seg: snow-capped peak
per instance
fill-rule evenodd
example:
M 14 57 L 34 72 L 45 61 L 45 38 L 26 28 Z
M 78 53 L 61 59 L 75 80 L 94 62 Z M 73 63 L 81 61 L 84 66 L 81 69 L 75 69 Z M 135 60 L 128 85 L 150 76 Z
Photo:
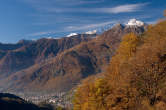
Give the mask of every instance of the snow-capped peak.
M 139 27 L 144 25 L 144 22 L 134 19 L 130 19 L 128 23 L 125 25 L 130 26 L 139 26 Z
M 70 34 L 66 36 L 68 37 L 79 35 L 76 33 L 70 33 Z
M 50 40 L 53 39 L 58 39 L 60 38 L 49 37 L 44 38 L 49 40 L 50 38 Z
M 46 37 L 46 39 L 55 39 L 52 37 Z
M 91 31 L 85 32 L 85 34 L 96 34 L 97 32 L 97 30 L 95 30 Z

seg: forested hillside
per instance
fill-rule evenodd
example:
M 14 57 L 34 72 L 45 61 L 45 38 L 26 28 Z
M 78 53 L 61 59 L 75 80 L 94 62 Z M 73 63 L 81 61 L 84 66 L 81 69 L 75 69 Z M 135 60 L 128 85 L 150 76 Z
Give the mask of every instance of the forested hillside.
M 78 87 L 73 101 L 74 105 L 74 110 L 166 110 L 166 20 L 161 20 L 157 24 L 149 26 L 147 31 L 140 35 L 136 35 L 133 33 L 128 34 L 124 36 L 122 41 L 119 47 L 116 52 L 116 55 L 111 58 L 110 64 L 107 70 L 104 75 L 98 78 L 93 77 L 93 76 L 86 80 Z

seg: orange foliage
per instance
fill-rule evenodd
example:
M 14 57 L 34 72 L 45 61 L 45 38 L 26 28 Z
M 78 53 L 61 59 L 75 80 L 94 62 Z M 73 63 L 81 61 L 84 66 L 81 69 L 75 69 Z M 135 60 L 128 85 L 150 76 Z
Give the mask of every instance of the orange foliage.
M 163 21 L 153 26 L 149 26 L 148 30 L 142 36 L 137 36 L 132 33 L 125 35 L 117 51 L 116 55 L 112 58 L 108 69 L 103 78 L 88 82 L 84 82 L 77 90 L 75 95 L 74 106 L 74 110 L 166 110 L 166 51 L 166 21 Z

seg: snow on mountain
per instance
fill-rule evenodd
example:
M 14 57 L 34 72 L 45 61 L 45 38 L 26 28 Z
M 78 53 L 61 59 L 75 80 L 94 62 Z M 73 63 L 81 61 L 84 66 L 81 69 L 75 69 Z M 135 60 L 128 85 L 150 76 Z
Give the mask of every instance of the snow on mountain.
M 46 39 L 61 39 L 58 37 L 59 38 L 55 37 L 57 38 L 51 37 L 46 37 Z
M 97 30 L 95 30 L 91 31 L 85 32 L 85 34 L 96 34 L 97 32 Z
M 70 33 L 70 34 L 65 37 L 69 37 L 79 35 L 76 33 Z
M 78 36 L 76 35 L 83 34 L 90 34 L 88 35 L 98 34 L 99 35 L 106 31 L 107 31 L 116 25 L 116 23 L 112 23 L 108 24 L 95 28 L 88 29 L 92 31 L 87 31 L 86 33 L 86 31 L 79 33 L 71 33 L 66 36 L 67 37 Z M 121 22 L 118 23 L 124 26 L 124 27 L 127 26 L 127 27 L 136 26 L 141 27 L 142 26 L 146 26 L 146 23 L 143 22 L 139 20 L 135 19 L 131 19 L 127 22 L 129 23 L 125 23 L 125 21 Z M 57 37 L 59 38 L 55 37 L 57 38 L 50 37 L 45 38 L 48 39 L 59 39 L 62 37 Z M 53 34 L 52 36 L 54 36 Z
M 46 39 L 55 39 L 51 37 L 50 37 L 46 37 Z
M 130 26 L 139 26 L 140 27 L 144 25 L 144 22 L 134 19 L 130 19 L 128 23 L 125 25 Z

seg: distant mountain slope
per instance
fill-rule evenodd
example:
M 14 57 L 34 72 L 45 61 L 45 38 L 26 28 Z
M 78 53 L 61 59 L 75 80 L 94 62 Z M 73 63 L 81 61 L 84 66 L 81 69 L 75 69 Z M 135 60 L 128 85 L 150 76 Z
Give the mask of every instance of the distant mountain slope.
M 0 75 L 4 75 L 7 76 L 11 74 L 21 70 L 29 67 L 36 63 L 42 62 L 43 61 L 48 58 L 56 56 L 58 53 L 63 52 L 63 51 L 81 43 L 81 42 L 88 41 L 92 39 L 92 37 L 96 36 L 97 35 L 92 35 L 80 34 L 76 36 L 66 37 L 59 39 L 55 39 L 45 38 L 38 40 L 34 42 L 28 43 L 30 42 L 21 41 L 17 44 L 4 44 L 0 45 Z
M 4 57 L 7 53 L 9 51 L 11 51 L 22 47 L 31 43 L 32 43 L 32 41 L 20 40 L 18 43 L 14 44 L 6 44 L 0 43 L 0 58 L 1 60 L 3 56 Z
M 37 63 L 32 66 L 21 71 L 19 71 L 9 77 L 6 81 L 6 82 L 13 81 L 13 83 L 10 82 L 7 89 L 10 90 L 47 90 L 64 91 L 68 90 L 74 86 L 75 84 L 79 83 L 81 79 L 85 78 L 90 75 L 102 72 L 108 63 L 109 63 L 110 59 L 114 54 L 121 41 L 122 36 L 128 33 L 132 32 L 138 34 L 144 33 L 145 27 L 129 26 L 124 26 L 120 24 L 118 24 L 111 29 L 105 32 L 101 35 L 87 42 L 84 42 L 69 49 L 67 49 L 63 52 L 57 54 L 56 56 L 42 62 Z

